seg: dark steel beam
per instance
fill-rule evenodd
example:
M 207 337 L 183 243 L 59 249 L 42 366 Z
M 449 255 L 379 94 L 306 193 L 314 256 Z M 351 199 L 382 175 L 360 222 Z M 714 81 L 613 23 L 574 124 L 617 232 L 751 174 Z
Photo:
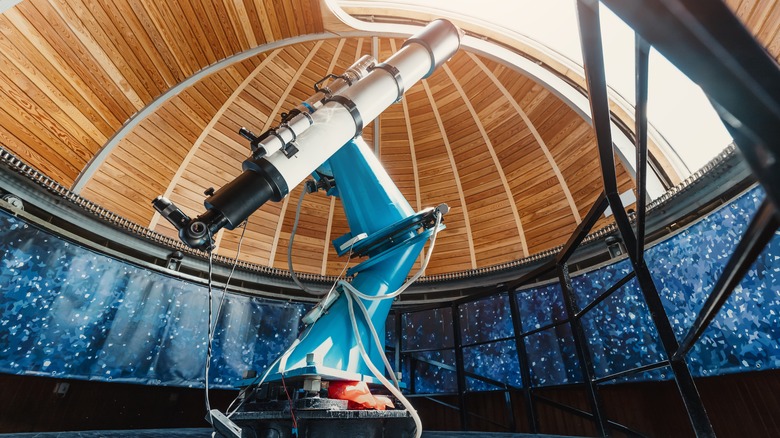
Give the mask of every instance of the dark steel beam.
M 635 272 L 632 271 L 622 278 L 608 289 L 601 294 L 595 299 L 582 309 L 574 315 L 575 318 L 581 318 L 585 314 L 619 289 L 623 286 L 629 281 L 635 277 Z
M 586 237 L 605 210 L 608 204 L 604 192 L 602 192 L 597 199 L 583 220 L 577 227 L 561 250 L 556 256 L 556 264 L 561 264 L 565 263 L 569 260 L 585 237 Z
M 402 350 L 401 353 L 406 355 L 411 354 L 425 352 L 429 352 L 442 351 L 451 350 L 454 348 L 451 346 L 443 346 L 445 347 L 427 348 L 420 348 L 416 349 Z
M 508 337 L 504 337 L 498 338 L 485 340 L 471 343 L 463 345 L 464 348 L 468 348 L 489 344 L 499 342 L 506 341 L 514 339 L 514 336 L 506 336 Z M 502 294 L 495 294 L 499 296 Z
M 522 333 L 522 324 L 521 315 L 517 301 L 518 295 L 514 292 L 510 292 L 509 297 L 510 311 L 515 337 L 514 337 L 521 375 L 526 414 L 527 419 L 531 433 L 539 433 L 539 425 L 534 402 L 531 392 L 531 379 L 528 355 L 523 335 L 519 335 Z
M 670 365 L 669 361 L 665 360 L 652 364 L 650 364 L 619 372 L 615 373 L 599 378 L 595 379 L 595 383 L 601 383 L 632 375 L 638 373 L 644 372 L 666 367 Z
M 575 348 L 583 378 L 585 380 L 594 420 L 599 434 L 605 437 L 612 435 L 604 411 L 603 402 L 598 393 L 598 389 L 594 379 L 594 368 L 585 333 L 580 320 L 574 317 L 577 313 L 577 304 L 568 270 L 568 266 L 565 264 L 559 266 L 558 272 L 564 301 L 574 340 Z
M 416 394 L 416 359 L 414 356 L 408 355 L 409 365 L 409 390 L 411 394 Z
M 544 403 L 569 413 L 585 418 L 593 420 L 594 416 L 587 412 L 539 395 L 534 395 L 535 398 Z M 619 423 L 609 420 L 609 425 L 629 436 L 634 437 L 640 437 L 644 438 L 645 436 Z
M 522 334 L 521 336 L 524 338 L 541 332 L 553 328 L 569 323 L 569 318 L 563 320 L 551 323 L 529 331 Z
M 741 281 L 749 269 L 775 234 L 778 227 L 777 211 L 770 201 L 765 199 L 752 219 L 748 227 L 726 265 L 723 272 L 714 286 L 712 291 L 674 356 L 673 360 L 683 358 L 693 346 L 728 299 L 735 288 Z
M 598 9 L 599 5 L 598 1 L 590 0 L 577 0 L 577 9 L 585 74 L 590 104 L 592 123 L 595 132 L 599 155 L 602 165 L 603 185 L 607 197 L 618 192 L 612 140 L 610 122 L 610 114 L 601 33 L 600 19 Z
M 452 305 L 453 337 L 455 341 L 455 354 L 457 377 L 457 384 L 459 397 L 459 401 L 461 408 L 460 412 L 461 426 L 461 430 L 465 431 L 469 431 L 468 413 L 465 396 L 466 388 L 466 377 L 464 360 L 463 356 L 462 339 L 462 330 L 457 305 Z
M 606 5 L 692 80 L 715 102 L 715 106 L 759 180 L 776 206 L 780 206 L 780 134 L 780 71 L 776 62 L 739 21 L 723 1 L 706 2 L 699 0 L 602 0 Z
M 510 385 L 504 382 L 497 381 L 475 373 L 464 371 L 465 376 L 473 378 L 505 390 L 509 389 L 516 390 L 520 390 L 521 388 Z M 424 363 L 438 367 L 448 371 L 456 372 L 457 374 L 458 371 L 456 366 L 449 365 L 439 361 L 418 356 L 414 356 L 415 361 Z
M 638 261 L 633 250 L 628 252 L 640 289 L 657 331 L 664 351 L 669 358 L 673 358 L 679 346 L 674 330 L 669 320 L 651 274 L 644 260 Z M 670 361 L 677 386 L 697 437 L 714 437 L 715 435 L 690 371 L 684 359 L 675 359 Z M 613 209 L 616 220 L 627 248 L 635 248 L 634 237 L 625 211 Z
M 610 123 L 610 113 L 607 89 L 599 13 L 598 8 L 600 3 L 590 0 L 578 0 L 577 5 L 579 27 L 581 36 L 582 52 L 591 110 L 592 123 L 596 136 L 605 195 L 607 199 L 615 217 L 627 250 L 635 259 L 637 250 L 634 235 L 629 223 L 628 229 L 621 228 L 621 222 L 617 218 L 621 212 L 625 217 L 625 211 L 618 192 Z M 625 238 L 628 231 L 631 235 L 631 242 Z
M 401 370 L 402 331 L 403 326 L 402 322 L 403 314 L 399 311 L 394 311 L 395 317 L 395 325 L 394 329 L 396 334 L 395 344 L 394 359 L 395 371 L 397 372 Z
M 610 116 L 607 95 L 605 71 L 601 39 L 599 13 L 599 2 L 592 0 L 578 0 L 577 7 L 585 72 L 591 104 L 591 113 L 594 129 L 596 133 L 605 193 L 613 212 L 616 223 L 627 250 L 642 293 L 651 315 L 667 357 L 672 358 L 678 348 L 678 343 L 649 270 L 638 252 L 637 240 L 618 194 L 610 127 Z M 671 360 L 671 367 L 682 399 L 696 434 L 701 437 L 714 436 L 714 432 L 685 360 Z M 625 3 L 641 9 L 650 2 L 630 1 Z
M 537 394 L 544 391 L 566 389 L 581 388 L 585 386 L 585 382 L 577 382 L 573 383 L 566 383 L 550 385 L 539 386 L 531 388 L 533 394 Z
M 513 432 L 517 430 L 517 426 L 516 424 L 512 399 L 511 395 L 509 391 L 504 391 L 504 399 L 508 422 L 509 420 L 508 430 Z
M 635 86 L 636 90 L 635 107 L 636 187 L 637 194 L 636 211 L 636 238 L 637 242 L 636 253 L 639 260 L 643 260 L 645 234 L 647 190 L 647 172 L 648 150 L 647 139 L 648 131 L 647 114 L 649 57 L 650 45 L 637 34 L 635 38 L 635 61 L 636 77 Z

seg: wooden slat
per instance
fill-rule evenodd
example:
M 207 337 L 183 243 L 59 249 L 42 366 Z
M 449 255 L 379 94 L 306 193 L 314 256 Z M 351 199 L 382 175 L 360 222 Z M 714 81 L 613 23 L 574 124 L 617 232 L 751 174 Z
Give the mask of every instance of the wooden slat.
M 503 170 L 491 142 L 479 117 L 469 99 L 460 84 L 458 80 L 446 64 L 442 67 L 452 82 L 455 88 L 461 96 L 465 105 L 469 111 L 476 124 L 479 131 L 486 146 L 504 189 L 505 194 L 508 198 L 514 221 L 523 251 L 518 258 L 529 255 L 524 233 L 521 219 L 518 213 L 516 204 L 513 202 L 514 198 Z
M 417 209 L 445 201 L 453 206 L 428 273 L 434 274 L 504 262 L 560 244 L 587 210 L 601 186 L 594 138 L 588 125 L 550 91 L 503 64 L 464 51 L 423 83 L 408 90 L 403 100 L 366 127 L 365 138 L 380 145 L 380 158 L 399 189 Z M 318 0 L 220 0 L 212 2 L 105 0 L 28 0 L 0 15 L 0 142 L 58 181 L 69 184 L 128 118 L 189 76 L 221 60 L 258 45 L 324 30 Z M 188 211 L 202 211 L 203 188 L 222 185 L 236 175 L 247 152 L 246 142 L 236 134 L 236 126 L 246 126 L 258 131 L 273 124 L 281 110 L 292 107 L 311 94 L 311 84 L 327 72 L 337 71 L 374 49 L 380 61 L 396 51 L 398 40 L 372 37 L 323 40 L 314 54 L 312 42 L 286 46 L 269 61 L 266 54 L 224 68 L 171 98 L 132 129 L 105 160 L 82 192 L 106 207 L 171 234 L 172 228 L 153 216 L 148 199 L 162 191 Z M 339 201 L 318 195 L 306 198 L 295 260 L 303 272 L 337 274 L 344 265 L 327 242 L 348 229 Z M 246 233 L 246 258 L 282 268 L 294 211 L 286 202 L 260 208 Z M 729 0 L 728 4 L 775 58 L 780 54 L 780 9 L 775 2 L 756 0 Z M 227 253 L 239 244 L 236 230 L 219 235 L 220 253 Z M 621 192 L 631 188 L 631 178 L 621 163 L 617 164 L 618 182 Z M 256 70 L 265 59 L 267 69 Z M 596 227 L 610 222 L 603 217 Z
M 534 137 L 542 150 L 558 180 L 563 191 L 569 203 L 573 215 L 577 224 L 581 222 L 581 217 L 567 184 L 546 144 L 533 124 L 529 119 L 527 115 L 510 94 L 506 88 L 475 54 L 468 52 L 466 53 L 478 67 L 485 73 L 523 120 Z
M 179 166 L 175 174 L 169 183 L 167 188 L 163 196 L 169 197 L 193 158 L 198 151 L 201 145 L 221 116 L 230 105 L 253 79 L 261 71 L 270 63 L 282 49 L 277 49 L 269 54 L 243 82 L 223 104 L 218 112 L 212 117 L 210 122 L 204 129 L 201 134 L 192 146 L 184 159 Z M 149 229 L 155 229 L 159 221 L 160 217 L 159 213 L 155 213 L 149 225 Z
M 427 80 L 423 79 L 421 82 L 430 102 L 433 113 L 441 134 L 441 139 L 443 140 L 453 174 L 459 198 L 460 198 L 462 211 L 465 221 L 465 227 L 470 257 L 471 268 L 476 269 L 477 265 L 473 239 L 470 222 L 462 187 L 458 171 L 448 139 L 448 135 L 444 128 L 437 104 L 433 97 L 432 92 Z
M 275 107 L 271 112 L 266 122 L 261 131 L 264 132 L 270 128 L 281 108 L 286 102 L 287 98 L 301 75 L 322 45 L 324 41 L 318 41 L 310 51 L 290 80 L 287 87 L 279 98 Z M 282 207 L 281 212 L 272 245 L 270 257 L 268 262 L 269 266 L 273 266 L 276 256 L 281 228 L 282 220 L 289 204 L 289 195 L 284 201 Z

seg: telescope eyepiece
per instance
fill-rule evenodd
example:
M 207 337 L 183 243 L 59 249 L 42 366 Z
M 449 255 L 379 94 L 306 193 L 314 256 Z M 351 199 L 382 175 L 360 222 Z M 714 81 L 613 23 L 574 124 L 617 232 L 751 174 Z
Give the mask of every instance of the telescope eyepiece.
M 207 227 L 204 223 L 199 221 L 195 221 L 189 226 L 190 236 L 195 237 L 201 237 L 205 235 L 207 231 Z
M 169 200 L 162 196 L 157 196 L 152 202 L 154 208 L 163 217 L 171 223 L 177 230 L 181 230 L 184 227 L 192 220 L 174 204 Z
M 178 207 L 165 197 L 159 196 L 152 201 L 152 203 L 155 209 L 178 230 L 180 239 L 187 245 L 192 248 L 206 251 L 213 247 L 213 243 L 209 232 L 210 228 L 213 235 L 217 230 L 225 225 L 225 220 L 223 216 L 217 212 L 210 211 L 194 219 L 191 218 L 181 211 Z

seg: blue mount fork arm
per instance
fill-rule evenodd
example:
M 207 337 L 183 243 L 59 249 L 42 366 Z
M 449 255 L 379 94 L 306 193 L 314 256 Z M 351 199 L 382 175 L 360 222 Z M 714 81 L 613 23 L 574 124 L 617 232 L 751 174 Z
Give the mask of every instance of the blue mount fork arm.
M 329 159 L 328 163 L 335 179 L 352 236 L 364 233 L 369 236 L 362 245 L 370 258 L 349 272 L 356 274 L 351 285 L 366 295 L 376 296 L 392 293 L 403 284 L 433 230 L 417 231 L 431 213 L 425 212 L 416 214 L 362 138 L 356 138 L 348 143 Z M 289 356 L 284 372 L 285 377 L 314 374 L 333 379 L 360 380 L 375 383 L 375 379 L 361 357 L 353 331 L 346 297 L 342 294 L 323 316 L 314 323 L 308 334 Z M 385 322 L 393 300 L 362 300 L 383 345 L 376 345 L 359 309 L 355 310 L 360 340 L 365 347 L 373 364 L 379 369 L 383 368 Z M 269 373 L 268 381 L 277 381 L 281 378 L 277 363 Z M 393 237 L 393 243 L 387 244 L 380 241 L 382 236 Z M 307 353 L 314 353 L 314 363 L 306 362 Z

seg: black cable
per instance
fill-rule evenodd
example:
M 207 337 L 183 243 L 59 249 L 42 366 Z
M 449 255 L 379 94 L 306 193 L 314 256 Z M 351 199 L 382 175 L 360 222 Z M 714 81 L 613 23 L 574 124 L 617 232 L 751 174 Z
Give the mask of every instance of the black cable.
M 209 257 L 208 266 L 208 319 L 207 342 L 207 354 L 204 373 L 205 395 L 205 402 L 208 416 L 213 430 L 215 431 L 210 405 L 209 388 L 209 376 L 210 364 L 212 356 L 212 346 L 214 334 L 216 331 L 216 326 L 225 300 L 227 288 L 235 270 L 240 253 L 241 246 L 248 221 L 244 221 L 242 233 L 239 240 L 236 255 L 234 259 L 232 268 L 225 285 L 216 314 L 216 318 L 212 318 L 213 263 L 213 252 L 210 246 L 208 250 Z M 213 241 L 210 228 L 208 231 L 209 242 Z
M 234 258 L 232 266 L 231 271 L 226 281 L 222 294 L 220 301 L 213 324 L 213 328 L 211 332 L 211 336 L 208 341 L 211 342 L 216 331 L 216 326 L 219 320 L 224 302 L 225 302 L 226 292 L 229 286 L 229 284 L 235 271 L 240 254 L 242 244 L 247 226 L 248 222 L 248 219 L 243 222 L 242 232 L 239 239 L 236 254 Z
M 305 185 L 300 196 L 297 204 L 294 222 L 288 245 L 287 258 L 289 271 L 294 282 L 305 292 L 311 295 L 320 296 L 324 294 L 309 290 L 298 278 L 294 270 L 292 259 L 292 252 L 294 239 L 297 231 L 303 199 L 307 192 Z
M 292 435 L 297 438 L 298 435 L 298 426 L 292 399 L 289 394 L 284 378 L 284 373 L 280 373 L 281 379 L 283 386 L 283 388 L 288 400 L 292 422 Z
M 212 343 L 211 341 L 213 337 L 212 332 L 212 282 L 213 260 L 213 252 L 211 246 L 209 246 L 208 253 L 209 257 L 208 262 L 208 314 L 207 351 L 205 367 L 204 373 L 205 393 L 205 402 L 207 411 L 212 429 L 216 431 L 215 429 L 211 412 L 209 394 L 209 372 L 212 353 Z M 207 228 L 209 240 L 209 245 L 212 240 L 211 230 Z

